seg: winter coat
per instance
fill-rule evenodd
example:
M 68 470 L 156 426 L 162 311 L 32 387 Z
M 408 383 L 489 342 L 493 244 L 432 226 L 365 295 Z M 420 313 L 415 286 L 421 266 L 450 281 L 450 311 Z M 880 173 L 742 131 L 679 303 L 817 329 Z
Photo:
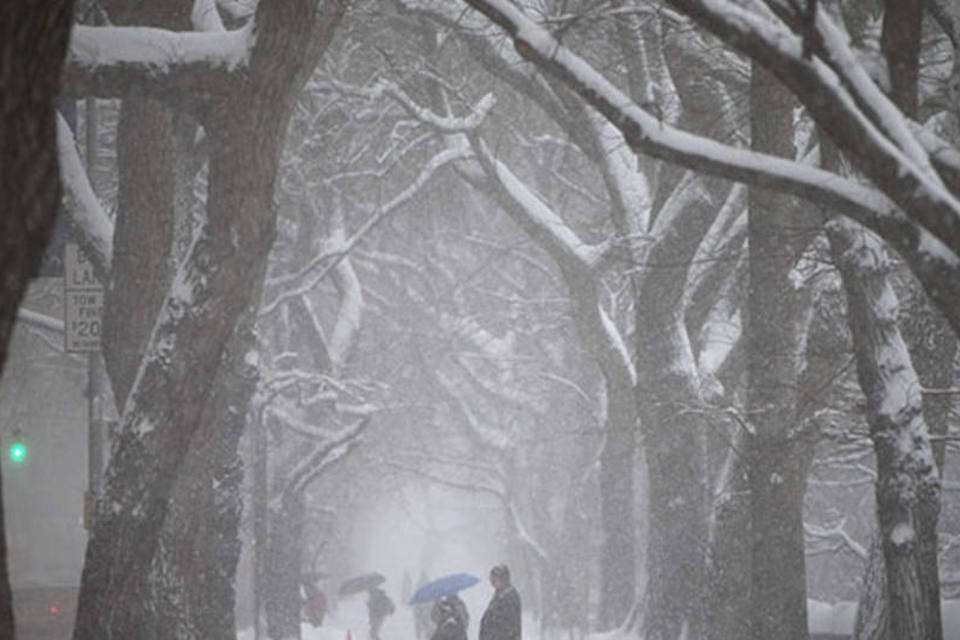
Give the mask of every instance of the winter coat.
M 440 621 L 430 640 L 467 640 L 467 632 L 465 627 L 463 626 L 462 621 L 457 615 L 449 615 Z
M 384 591 L 378 588 L 369 589 L 368 611 L 371 621 L 382 621 L 385 617 L 394 613 L 395 608 L 394 604 Z
M 522 608 L 520 596 L 511 584 L 496 591 L 481 619 L 479 634 L 479 640 L 521 640 L 522 631 L 521 614 Z

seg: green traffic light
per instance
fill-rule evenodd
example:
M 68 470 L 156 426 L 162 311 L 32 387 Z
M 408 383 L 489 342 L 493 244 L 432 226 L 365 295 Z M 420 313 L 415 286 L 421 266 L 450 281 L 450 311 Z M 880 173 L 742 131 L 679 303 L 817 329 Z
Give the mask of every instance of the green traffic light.
M 9 450 L 9 455 L 12 461 L 17 463 L 25 461 L 26 455 L 26 447 L 21 443 L 17 442 L 12 444 Z

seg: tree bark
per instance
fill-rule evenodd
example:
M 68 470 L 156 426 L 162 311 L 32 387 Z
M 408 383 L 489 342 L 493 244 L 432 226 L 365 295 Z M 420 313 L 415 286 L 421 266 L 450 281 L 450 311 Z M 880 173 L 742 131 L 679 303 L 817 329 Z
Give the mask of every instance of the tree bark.
M 923 414 L 919 382 L 897 325 L 898 301 L 887 279 L 888 261 L 882 247 L 876 239 L 849 223 L 837 220 L 827 226 L 835 261 L 843 279 L 857 362 L 858 379 L 867 401 L 867 417 L 877 457 L 877 510 L 885 566 L 890 638 L 942 639 L 936 529 L 940 505 L 940 483 Z
M 885 57 L 890 76 L 890 97 L 903 113 L 912 118 L 916 117 L 917 112 L 919 65 L 924 8 L 924 0 L 884 0 L 884 16 L 881 37 L 881 48 Z
M 103 346 L 104 357 L 117 405 L 122 410 L 142 359 L 158 313 L 166 297 L 172 263 L 171 255 L 174 224 L 174 159 L 172 110 L 134 89 L 123 96 L 117 132 L 118 207 L 114 232 L 114 253 L 104 309 Z M 105 7 L 112 23 L 119 26 L 143 26 L 177 30 L 188 30 L 191 2 L 184 1 L 144 3 L 130 0 L 110 0 Z
M 268 637 L 277 640 L 300 640 L 300 590 L 302 555 L 302 536 L 305 513 L 303 494 L 298 494 L 282 499 L 280 509 L 270 514 L 267 554 L 265 561 L 265 607 Z
M 860 595 L 852 640 L 889 640 L 889 611 L 887 594 L 885 564 L 882 541 L 879 535 L 874 535 L 869 552 L 863 587 Z
M 748 198 L 749 285 L 745 329 L 747 344 L 747 405 L 754 432 L 748 446 L 750 497 L 751 580 L 752 604 L 749 612 L 739 612 L 752 621 L 752 639 L 805 640 L 808 635 L 803 524 L 802 520 L 805 485 L 804 450 L 812 445 L 802 442 L 793 431 L 799 366 L 797 358 L 799 302 L 789 275 L 817 226 L 796 215 L 791 200 L 773 192 L 751 188 Z M 751 78 L 751 149 L 785 157 L 793 157 L 793 98 L 765 71 L 754 63 Z
M 29 280 L 38 271 L 43 253 L 52 230 L 60 199 L 60 187 L 57 154 L 55 107 L 60 85 L 60 69 L 66 54 L 73 4 L 71 0 L 7 0 L 0 9 L 0 112 L 0 248 L 0 373 L 7 361 L 9 344 L 17 311 Z M 0 637 L 14 638 L 14 625 L 3 513 L 2 490 L 0 485 Z
M 682 298 L 690 261 L 721 205 L 728 186 L 719 181 L 699 178 L 690 173 L 683 176 L 659 213 L 653 231 L 659 239 L 642 257 L 643 273 L 638 276 L 636 315 L 637 367 L 637 399 L 644 435 L 649 481 L 649 533 L 647 558 L 648 578 L 644 600 L 643 628 L 649 640 L 674 640 L 685 631 L 692 640 L 703 636 L 706 621 L 705 574 L 708 542 L 705 419 L 702 413 L 701 383 L 682 310 Z
M 255 305 L 240 321 L 229 343 L 201 421 L 173 489 L 169 511 L 160 536 L 160 543 L 148 580 L 150 609 L 145 614 L 150 621 L 145 626 L 153 629 L 158 640 L 167 637 L 201 640 L 234 640 L 236 625 L 234 616 L 236 567 L 240 552 L 239 526 L 242 508 L 241 486 L 243 470 L 238 448 L 241 436 L 246 426 L 250 400 L 255 390 L 259 375 L 254 331 Z

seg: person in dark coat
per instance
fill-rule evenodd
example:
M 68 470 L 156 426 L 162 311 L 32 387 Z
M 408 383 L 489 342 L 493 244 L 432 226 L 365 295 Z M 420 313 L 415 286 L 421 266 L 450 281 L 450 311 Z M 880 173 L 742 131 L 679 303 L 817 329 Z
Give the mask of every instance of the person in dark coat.
M 467 640 L 467 631 L 465 615 L 466 611 L 465 606 L 456 595 L 446 595 L 439 598 L 435 603 L 431 612 L 431 619 L 436 623 L 436 628 L 430 640 Z
M 480 622 L 479 640 L 521 640 L 522 630 L 522 624 L 521 620 L 522 606 L 520 596 L 511 583 L 509 570 L 506 565 L 499 565 L 492 568 L 490 574 L 490 581 L 495 590 L 494 594 Z
M 303 596 L 303 617 L 312 624 L 314 628 L 321 626 L 323 622 L 327 608 L 327 602 L 325 594 L 319 587 L 314 579 L 309 577 L 302 578 Z
M 394 604 L 382 589 L 378 587 L 374 587 L 368 590 L 369 598 L 367 604 L 368 608 L 370 628 L 370 640 L 380 640 L 379 633 L 385 618 L 395 612 L 395 608 Z

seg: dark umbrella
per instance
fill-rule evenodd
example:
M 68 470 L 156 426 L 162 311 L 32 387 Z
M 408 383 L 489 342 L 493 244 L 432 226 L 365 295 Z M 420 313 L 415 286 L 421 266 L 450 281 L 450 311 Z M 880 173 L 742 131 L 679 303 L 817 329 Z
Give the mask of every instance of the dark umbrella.
M 353 577 L 342 582 L 340 585 L 338 593 L 342 596 L 354 594 L 369 590 L 382 584 L 386 579 L 383 575 L 374 572 Z
M 457 573 L 434 580 L 423 585 L 415 592 L 409 602 L 411 605 L 433 601 L 445 595 L 453 594 L 476 584 L 480 581 L 478 577 L 464 573 Z

